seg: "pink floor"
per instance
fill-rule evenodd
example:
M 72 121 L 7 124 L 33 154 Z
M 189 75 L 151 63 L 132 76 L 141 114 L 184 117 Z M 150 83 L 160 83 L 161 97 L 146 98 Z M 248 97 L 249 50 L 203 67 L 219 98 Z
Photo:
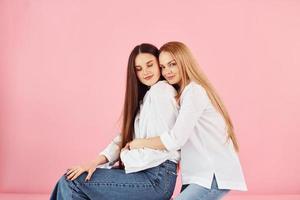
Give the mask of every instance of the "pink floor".
M 243 196 L 237 195 L 228 195 L 227 197 L 222 200 L 300 200 L 300 195 L 241 195 Z M 12 194 L 4 193 L 0 193 L 0 200 L 47 200 L 49 199 L 49 195 L 45 194 L 18 194 L 10 193 Z

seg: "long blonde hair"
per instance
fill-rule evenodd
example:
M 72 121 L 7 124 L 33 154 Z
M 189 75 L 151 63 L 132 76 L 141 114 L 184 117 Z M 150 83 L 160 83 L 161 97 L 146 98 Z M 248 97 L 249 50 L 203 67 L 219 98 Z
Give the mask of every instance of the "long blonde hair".
M 203 72 L 201 71 L 199 66 L 188 47 L 184 44 L 180 42 L 175 41 L 173 42 L 169 42 L 165 44 L 160 48 L 160 52 L 166 52 L 170 53 L 175 60 L 179 68 L 180 73 L 182 78 L 181 81 L 181 85 L 179 89 L 177 98 L 179 98 L 186 85 L 191 81 L 193 81 L 199 84 L 206 90 L 207 94 L 213 105 L 216 109 L 223 117 L 227 126 L 228 139 L 232 140 L 235 150 L 238 152 L 239 149 L 232 122 L 228 113 L 221 99 Z

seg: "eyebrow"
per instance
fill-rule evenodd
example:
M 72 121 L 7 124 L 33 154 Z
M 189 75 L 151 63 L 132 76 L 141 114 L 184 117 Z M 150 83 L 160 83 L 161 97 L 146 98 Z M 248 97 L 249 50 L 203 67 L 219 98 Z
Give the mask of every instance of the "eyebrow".
M 153 62 L 153 60 L 149 60 L 149 61 L 145 63 L 148 64 L 152 62 Z
M 167 63 L 169 64 L 174 61 L 176 60 L 174 59 L 173 59 L 169 62 Z
M 150 60 L 145 63 L 148 64 L 154 61 L 152 60 Z M 136 67 L 140 67 L 142 66 L 136 65 L 134 66 Z
M 168 65 L 174 61 L 176 62 L 175 59 L 173 59 L 167 63 Z M 162 64 L 160 64 L 160 66 L 165 66 Z

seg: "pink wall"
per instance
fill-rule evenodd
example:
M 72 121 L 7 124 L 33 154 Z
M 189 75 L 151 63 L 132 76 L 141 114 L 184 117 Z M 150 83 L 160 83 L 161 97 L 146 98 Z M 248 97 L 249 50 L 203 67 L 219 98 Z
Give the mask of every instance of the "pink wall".
M 300 1 L 293 0 L 251 1 L 243 0 L 183 1 L 176 3 L 172 1 L 118 1 L 42 0 L 0 0 L 0 178 L 0 192 L 49 193 L 57 180 L 67 167 L 92 159 L 110 140 L 118 129 L 118 120 L 122 108 L 127 58 L 132 48 L 142 42 L 150 42 L 159 46 L 170 40 L 184 41 L 192 50 L 224 100 L 232 116 L 241 147 L 240 155 L 249 189 L 248 194 L 272 193 L 276 194 L 293 193 L 300 193 L 300 173 L 299 140 L 300 92 L 298 79 L 300 63 Z

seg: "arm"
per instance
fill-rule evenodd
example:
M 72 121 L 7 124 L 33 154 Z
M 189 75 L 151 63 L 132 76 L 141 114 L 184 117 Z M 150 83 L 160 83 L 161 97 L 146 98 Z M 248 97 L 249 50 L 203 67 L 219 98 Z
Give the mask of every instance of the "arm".
M 94 159 L 92 160 L 92 164 L 93 162 L 97 167 L 97 165 L 101 165 L 107 163 L 108 162 L 108 158 L 107 160 L 106 156 L 99 154 L 101 155 L 99 155 Z
M 151 112 L 155 112 L 156 113 L 156 117 L 155 118 L 164 124 L 164 128 L 161 132 L 167 131 L 168 130 L 174 126 L 178 113 L 178 105 L 175 99 L 176 94 L 177 94 L 176 90 L 172 86 L 167 83 L 158 83 L 159 85 L 155 89 L 154 93 L 151 97 L 151 102 L 153 106 L 151 110 Z M 159 136 L 153 137 L 154 136 L 146 138 L 139 139 L 135 139 L 129 143 L 128 144 L 129 148 L 132 149 L 145 148 L 143 147 L 159 150 L 166 150 L 165 146 L 162 142 Z
M 88 172 L 88 174 L 85 180 L 89 180 L 97 167 L 99 165 L 103 168 L 112 166 L 119 157 L 120 153 L 120 148 L 121 136 L 119 135 L 115 137 L 113 141 L 101 152 L 99 154 L 96 158 L 89 162 L 85 164 L 83 164 L 69 168 L 66 173 L 67 179 L 72 180 L 74 180 L 84 172 Z M 105 166 L 106 162 L 109 166 Z
M 159 136 L 146 139 L 142 139 L 136 140 L 130 143 L 130 148 L 141 148 L 145 147 L 149 148 L 158 149 L 177 150 L 181 148 L 187 141 L 192 133 L 197 121 L 202 114 L 209 101 L 209 99 L 206 93 L 205 89 L 198 85 L 197 86 L 188 88 L 182 95 L 182 99 L 181 106 L 178 117 L 177 116 L 176 122 L 173 128 L 169 131 L 164 132 Z
M 109 163 L 113 163 L 117 161 L 120 155 L 121 136 L 122 135 L 117 135 L 112 141 L 104 150 L 100 152 L 98 156 L 94 161 L 96 162 L 100 162 L 100 164 L 103 164 L 109 162 Z M 102 158 L 105 157 L 105 159 Z M 103 162 L 105 163 L 102 163 Z
M 164 144 L 162 142 L 159 136 L 157 136 L 155 137 L 148 138 L 142 139 L 135 139 L 131 142 L 129 143 L 130 149 L 147 148 L 155 149 L 160 150 L 166 150 L 166 148 Z

